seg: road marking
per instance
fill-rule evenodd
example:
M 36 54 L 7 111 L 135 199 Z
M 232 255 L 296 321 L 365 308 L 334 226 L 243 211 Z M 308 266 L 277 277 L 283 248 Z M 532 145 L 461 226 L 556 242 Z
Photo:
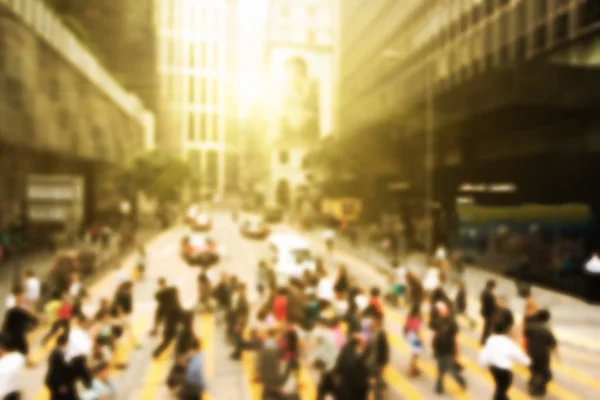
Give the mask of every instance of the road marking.
M 454 380 L 447 376 L 444 378 L 444 386 L 446 390 L 453 398 L 463 400 L 471 399 L 470 394 L 461 388 Z M 388 339 L 391 345 L 405 355 L 411 355 L 408 347 L 403 340 L 394 334 L 388 332 Z M 437 379 L 437 368 L 430 362 L 420 358 L 419 363 L 420 369 L 435 383 Z
M 386 382 L 390 385 L 393 390 L 402 395 L 402 398 L 408 400 L 423 400 L 424 398 L 412 383 L 411 383 L 400 373 L 394 368 L 388 365 L 385 369 L 383 376 Z
M 196 332 L 202 332 L 201 341 L 206 357 L 205 371 L 209 389 L 211 387 L 210 383 L 214 376 L 215 366 L 214 362 L 215 357 L 214 334 L 214 326 L 215 322 L 214 315 L 203 313 L 200 318 L 201 322 L 200 327 Z M 203 394 L 203 399 L 208 400 L 212 400 L 213 397 L 209 390 Z
M 166 245 L 161 249 L 159 250 L 153 255 L 160 257 L 164 257 L 168 255 L 174 251 L 176 247 L 174 243 L 170 243 Z
M 158 359 L 153 359 L 147 373 L 143 383 L 143 387 L 138 400 L 153 400 L 155 399 L 160 388 L 165 381 L 171 364 L 175 347 L 175 340 L 170 345 L 161 355 Z
M 251 400 L 258 400 L 262 399 L 262 395 L 263 391 L 262 385 L 255 379 L 257 375 L 255 370 L 256 356 L 257 356 L 256 352 L 243 351 L 241 361 L 244 372 L 245 381 Z M 248 338 L 248 328 L 245 332 L 244 336 Z
M 600 383 L 595 379 L 577 371 L 558 362 L 554 362 L 553 366 L 576 381 L 595 390 L 600 390 Z M 376 270 L 367 262 L 356 256 L 340 250 L 334 250 L 332 255 L 336 258 L 348 263 L 358 264 L 363 267 L 367 267 L 375 272 L 381 274 L 381 272 Z M 562 387 L 554 382 L 550 382 L 548 386 L 548 392 L 563 400 L 579 400 L 580 398 L 572 394 Z M 479 343 L 467 336 L 461 336 L 465 344 L 477 350 L 481 349 Z M 527 379 L 529 378 L 529 372 L 524 368 L 517 368 L 516 371 L 519 375 Z M 314 243 L 317 242 L 312 238 L 309 239 Z
M 302 365 L 300 365 L 298 376 L 298 383 L 300 386 L 300 398 L 303 400 L 312 400 L 317 398 L 317 392 L 315 384 L 312 376 L 309 369 Z

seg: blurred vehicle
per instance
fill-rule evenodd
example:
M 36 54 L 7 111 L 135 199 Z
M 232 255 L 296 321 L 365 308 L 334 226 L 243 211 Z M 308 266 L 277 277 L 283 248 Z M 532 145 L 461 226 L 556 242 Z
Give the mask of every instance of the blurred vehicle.
M 243 236 L 249 238 L 264 239 L 268 236 L 270 232 L 269 228 L 262 217 L 258 215 L 254 215 L 245 218 L 242 223 L 240 227 L 240 231 Z
M 191 229 L 196 232 L 206 232 L 212 230 L 212 220 L 209 215 L 205 213 L 201 213 L 194 218 L 189 224 Z
M 220 252 L 214 240 L 209 236 L 192 232 L 183 237 L 181 243 L 181 256 L 189 265 L 198 265 L 202 267 L 209 267 L 219 262 L 220 258 Z
M 321 203 L 321 213 L 331 219 L 339 223 L 342 222 L 354 222 L 360 217 L 362 210 L 362 202 L 360 199 L 352 197 L 329 197 L 323 199 Z
M 291 278 L 302 278 L 305 271 L 315 272 L 316 263 L 310 248 L 309 243 L 297 235 L 291 234 L 276 234 L 269 237 L 269 246 L 272 264 L 277 276 L 278 284 L 283 286 Z
M 267 205 L 266 205 L 263 211 L 263 215 L 265 222 L 270 223 L 278 223 L 282 221 L 283 217 L 283 212 L 282 208 L 278 205 L 274 204 L 269 204 Z

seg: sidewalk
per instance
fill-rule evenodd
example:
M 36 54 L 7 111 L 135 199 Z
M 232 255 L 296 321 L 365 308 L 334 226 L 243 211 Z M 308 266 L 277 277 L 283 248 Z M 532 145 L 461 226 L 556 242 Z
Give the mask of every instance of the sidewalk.
M 532 294 L 542 308 L 548 308 L 552 314 L 552 323 L 555 334 L 560 343 L 586 350 L 600 353 L 600 345 L 597 330 L 600 325 L 600 307 L 588 304 L 580 300 L 567 295 L 536 286 L 532 286 Z M 505 295 L 509 298 L 509 306 L 513 311 L 517 321 L 521 321 L 525 302 L 517 293 L 517 289 L 514 281 L 498 274 L 478 268 L 466 266 L 465 282 L 469 291 L 468 309 L 472 316 L 479 316 L 479 294 L 488 279 L 494 279 L 497 283 L 497 293 Z M 376 249 L 365 246 L 353 246 L 345 239 L 337 238 L 335 243 L 336 249 L 349 253 L 367 262 L 377 268 L 381 272 L 389 276 L 393 271 L 386 256 Z M 413 253 L 407 257 L 405 261 L 408 268 L 417 271 L 424 272 L 425 254 Z M 321 231 L 313 231 L 305 233 L 316 240 L 322 240 Z

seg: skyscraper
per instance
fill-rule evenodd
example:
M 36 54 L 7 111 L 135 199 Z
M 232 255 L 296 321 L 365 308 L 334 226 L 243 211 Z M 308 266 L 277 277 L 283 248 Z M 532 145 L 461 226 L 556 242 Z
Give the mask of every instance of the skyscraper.
M 270 197 L 284 206 L 298 205 L 306 187 L 302 165 L 304 156 L 311 146 L 323 135 L 332 132 L 335 77 L 335 46 L 337 30 L 337 0 L 271 0 L 269 17 L 268 42 L 266 62 L 269 73 L 271 90 L 269 133 L 272 144 Z
M 194 198 L 202 192 L 222 195 L 226 190 L 237 186 L 237 106 L 235 100 L 236 67 L 235 50 L 236 28 L 235 0 L 161 0 L 158 7 L 159 43 L 159 65 L 161 101 L 166 107 L 165 116 L 169 119 L 172 130 L 157 138 L 160 144 L 179 152 L 190 161 L 195 178 L 192 190 Z

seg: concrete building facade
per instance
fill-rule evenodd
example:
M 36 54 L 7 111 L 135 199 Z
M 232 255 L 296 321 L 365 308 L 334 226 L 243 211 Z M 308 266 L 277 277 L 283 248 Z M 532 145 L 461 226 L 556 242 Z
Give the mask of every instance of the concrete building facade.
M 337 31 L 337 0 L 303 0 L 299 1 L 273 0 L 270 3 L 267 39 L 266 68 L 269 78 L 269 91 L 270 97 L 267 128 L 271 147 L 271 179 L 268 198 L 281 204 L 286 207 L 296 205 L 299 197 L 305 190 L 306 182 L 303 169 L 303 161 L 306 153 L 322 136 L 332 132 L 334 120 L 333 116 L 335 88 L 335 47 Z
M 90 222 L 99 212 L 119 202 L 109 180 L 102 178 L 108 170 L 125 163 L 144 147 L 144 136 L 152 136 L 152 124 L 143 122 L 152 119 L 139 100 L 121 87 L 117 83 L 42 1 L 34 0 L 13 1 L 3 0 L 0 4 L 0 227 L 16 223 L 27 215 L 26 188 L 27 177 L 34 174 L 69 175 L 84 179 L 85 208 L 82 222 Z
M 190 161 L 196 178 L 192 188 L 193 197 L 207 193 L 223 195 L 227 190 L 237 187 L 237 107 L 235 102 L 236 64 L 235 50 L 236 30 L 236 18 L 235 1 L 205 0 L 161 0 L 157 9 L 160 86 L 160 97 L 167 110 L 165 114 L 173 128 L 158 140 L 161 144 L 177 151 Z

